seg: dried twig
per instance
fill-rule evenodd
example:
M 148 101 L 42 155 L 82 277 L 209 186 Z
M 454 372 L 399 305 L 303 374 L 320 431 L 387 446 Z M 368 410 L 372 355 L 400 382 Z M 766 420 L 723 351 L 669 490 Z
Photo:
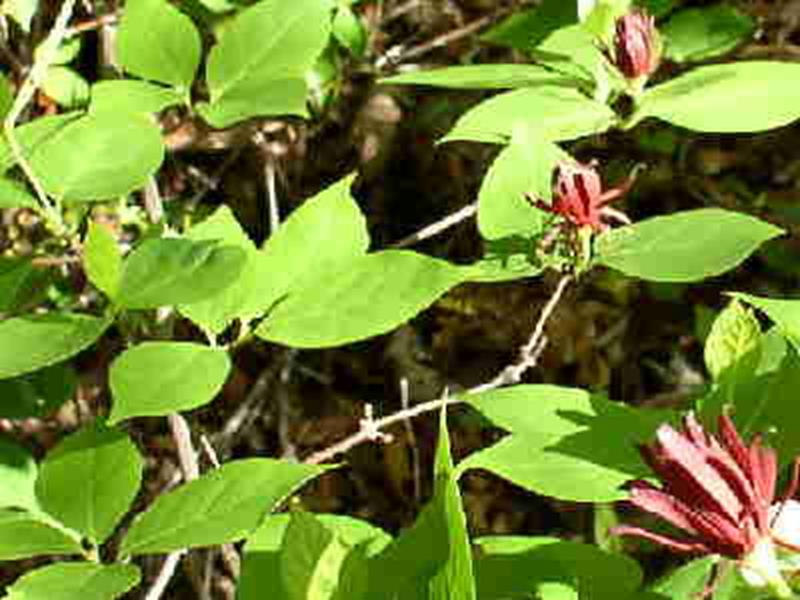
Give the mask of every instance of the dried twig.
M 478 209 L 478 203 L 476 202 L 465 206 L 455 212 L 448 215 L 436 222 L 425 227 L 393 244 L 391 248 L 404 248 L 439 234 L 476 214 Z
M 360 423 L 359 431 L 339 442 L 306 458 L 304 462 L 310 464 L 317 464 L 329 461 L 356 446 L 371 441 L 385 442 L 391 439 L 383 430 L 392 425 L 431 411 L 439 410 L 446 404 L 462 403 L 467 395 L 489 391 L 508 384 L 518 383 L 526 370 L 535 366 L 547 342 L 544 332 L 545 325 L 562 297 L 567 286 L 573 279 L 571 275 L 564 275 L 559 282 L 553 294 L 543 309 L 528 341 L 520 350 L 519 360 L 506 367 L 494 378 L 488 382 L 474 387 L 455 398 L 448 398 L 447 393 L 437 399 L 422 403 L 377 420 L 372 417 L 372 405 L 366 404 L 367 411 Z

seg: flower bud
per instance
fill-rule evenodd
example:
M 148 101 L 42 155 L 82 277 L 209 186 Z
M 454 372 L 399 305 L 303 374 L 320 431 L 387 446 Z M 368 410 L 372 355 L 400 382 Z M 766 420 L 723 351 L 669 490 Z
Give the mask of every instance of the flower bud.
M 654 18 L 641 10 L 635 10 L 617 20 L 614 39 L 613 58 L 614 64 L 625 77 L 630 80 L 644 80 L 655 71 L 660 61 L 661 45 Z

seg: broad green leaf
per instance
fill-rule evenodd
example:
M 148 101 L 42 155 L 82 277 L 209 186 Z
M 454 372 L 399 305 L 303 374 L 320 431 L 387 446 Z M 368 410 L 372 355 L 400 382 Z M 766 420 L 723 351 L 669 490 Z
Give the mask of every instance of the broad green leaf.
M 90 220 L 86 238 L 84 243 L 83 252 L 84 269 L 90 281 L 110 298 L 114 298 L 119 287 L 122 265 L 122 257 L 117 241 L 108 229 Z
M 534 257 L 534 252 L 537 242 L 537 238 L 528 238 L 520 236 L 511 236 L 511 237 L 495 240 L 484 240 L 484 257 L 472 265 L 474 272 L 469 279 L 474 282 L 500 282 L 538 276 L 545 268 Z
M 555 30 L 578 22 L 577 4 L 573 2 L 566 2 L 562 0 L 545 0 L 535 8 L 516 11 L 504 20 L 490 29 L 481 36 L 481 40 L 510 47 L 524 51 L 529 51 L 537 45 Z
M 758 349 L 761 336 L 761 327 L 752 312 L 734 299 L 719 315 L 714 322 L 710 333 L 706 341 L 704 352 L 706 366 L 714 379 L 718 379 L 725 371 L 746 355 Z
M 691 600 L 701 594 L 706 590 L 711 578 L 711 569 L 718 560 L 716 557 L 702 557 L 694 560 L 673 571 L 660 579 L 649 589 L 665 600 Z
M 42 508 L 69 527 L 82 533 L 98 544 L 103 542 L 110 535 L 121 518 L 130 508 L 140 486 L 144 464 L 136 448 L 126 434 L 120 430 L 108 428 L 96 421 L 64 439 L 61 443 L 48 453 L 40 468 L 36 484 L 36 494 Z
M 520 385 L 470 396 L 464 398 L 493 423 L 512 434 L 489 448 L 470 455 L 459 464 L 459 471 L 475 468 L 486 469 L 520 486 L 547 496 L 574 501 L 608 502 L 627 498 L 627 493 L 619 487 L 629 480 L 646 475 L 648 471 L 638 455 L 637 445 L 649 441 L 654 431 L 669 416 L 666 411 L 639 410 L 595 396 L 591 397 L 583 390 L 546 385 Z
M 199 33 L 189 17 L 180 12 L 174 5 L 164 0 L 127 0 L 117 36 L 117 55 L 121 64 L 126 71 L 142 78 L 172 85 L 182 89 L 187 93 L 193 82 L 201 56 L 201 41 Z
M 37 146 L 30 157 L 31 166 L 39 177 L 46 191 L 57 198 L 75 202 L 103 200 L 126 194 L 142 186 L 161 164 L 164 156 L 164 148 L 159 127 L 147 115 L 117 114 L 90 114 L 71 123 Z M 125 152 L 120 151 L 120 140 L 125 140 Z
M 8 439 L 0 436 L 0 508 L 14 507 L 28 509 L 34 511 L 38 509 L 38 505 L 34 488 L 37 475 L 37 466 L 32 456 L 27 450 Z M 4 401 L 10 401 L 7 397 L 3 396 Z
M 29 208 L 34 209 L 38 206 L 35 197 L 29 193 L 24 185 L 14 180 L 0 176 L 0 209 L 15 208 Z
M 339 5 L 336 10 L 332 25 L 332 33 L 335 38 L 343 47 L 347 49 L 356 57 L 362 57 L 366 49 L 368 38 L 367 33 L 364 26 L 356 14 L 349 7 Z
M 508 142 L 515 127 L 527 127 L 549 141 L 565 141 L 604 131 L 613 125 L 616 117 L 611 109 L 605 105 L 588 98 L 573 88 L 549 86 L 520 89 L 500 94 L 480 103 L 461 117 L 453 128 L 441 141 L 445 142 L 461 140 L 503 144 Z
M 291 291 L 303 286 L 306 280 L 312 282 L 338 268 L 365 254 L 369 244 L 369 237 L 364 218 L 350 193 L 350 187 L 353 179 L 350 175 L 325 189 L 296 209 L 272 236 L 265 242 L 259 260 L 257 283 L 251 301 L 253 309 L 259 312 L 265 311 Z
M 194 226 L 187 232 L 186 237 L 194 241 L 219 240 L 227 245 L 239 247 L 245 254 L 246 259 L 239 278 L 219 293 L 205 300 L 178 307 L 180 312 L 203 329 L 218 334 L 228 327 L 236 318 L 247 320 L 259 315 L 264 310 L 262 288 L 269 285 L 272 277 L 263 263 L 262 257 L 231 211 L 227 206 L 222 206 L 211 216 L 204 221 Z
M 43 418 L 48 416 L 60 407 L 63 403 L 72 398 L 77 388 L 77 377 L 74 371 L 66 363 L 57 364 L 11 379 L 0 379 L 0 397 L 2 401 L 0 408 L 0 417 L 13 419 L 36 418 Z
M 410 72 L 383 79 L 380 83 L 398 85 L 409 84 L 458 89 L 499 89 L 547 85 L 569 84 L 571 80 L 563 75 L 537 65 L 523 64 L 486 64 L 484 65 L 469 65 L 448 67 L 427 71 Z
M 125 351 L 111 365 L 109 378 L 114 400 L 109 422 L 113 424 L 125 419 L 138 416 L 158 416 L 196 408 L 210 402 L 220 390 L 228 375 L 231 365 L 229 355 L 223 348 L 214 348 L 188 342 L 144 342 Z
M 475 564 L 478 597 L 482 600 L 505 600 L 509 598 L 545 597 L 545 590 L 554 591 L 557 583 L 573 589 L 581 600 L 596 600 L 623 599 L 632 597 L 641 584 L 643 578 L 641 570 L 635 561 L 623 555 L 608 553 L 592 545 L 562 541 L 558 539 L 514 536 L 491 536 L 477 539 L 476 543 L 481 550 Z
M 537 62 L 579 80 L 583 80 L 588 89 L 583 91 L 593 92 L 595 85 L 594 81 L 599 76 L 604 76 L 607 71 L 605 64 L 607 60 L 598 47 L 599 43 L 596 35 L 588 31 L 585 24 L 577 24 L 557 29 L 549 35 L 533 50 L 532 55 Z
M 370 600 L 394 600 L 398 598 L 428 598 L 431 580 L 440 572 L 450 557 L 450 533 L 447 515 L 447 500 L 442 488 L 442 482 L 437 481 L 433 499 L 424 507 L 416 521 L 410 528 L 403 530 L 397 538 L 380 553 L 369 559 L 368 563 L 369 577 L 366 597 Z
M 19 126 L 14 129 L 15 136 L 21 147 L 25 156 L 30 158 L 31 154 L 61 135 L 70 125 L 79 120 L 81 113 L 76 111 L 54 115 L 50 115 L 38 118 Z M 0 173 L 4 173 L 13 166 L 16 162 L 7 143 L 0 136 Z
M 436 480 L 436 488 L 434 493 L 442 495 L 449 542 L 449 552 L 447 560 L 431 581 L 429 600 L 450 600 L 454 598 L 465 600 L 476 600 L 476 593 L 473 569 L 472 551 L 467 530 L 467 522 L 458 487 L 458 478 L 450 452 L 450 440 L 447 428 L 446 409 L 444 406 L 440 414 L 439 433 L 434 470 L 434 476 Z
M 650 15 L 652 15 L 658 19 L 665 16 L 678 6 L 683 0 L 634 0 L 633 5 L 644 8 Z
M 145 81 L 125 79 L 121 80 L 106 80 L 95 83 L 91 88 L 91 100 L 89 111 L 96 114 L 105 112 L 114 114 L 137 113 L 156 113 L 170 106 L 181 103 L 183 99 L 179 92 L 171 88 L 165 88 Z
M 26 511 L 6 509 L 0 509 L 0 560 L 12 560 L 50 554 L 82 554 L 83 550 L 77 535 L 72 535 L 50 523 L 46 517 Z
M 70 37 L 63 40 L 58 47 L 51 64 L 54 65 L 65 65 L 70 63 L 77 58 L 83 46 L 82 41 L 83 37 L 78 36 Z M 42 44 L 37 47 L 35 57 L 39 58 L 38 52 L 42 50 L 44 45 Z
M 120 597 L 137 585 L 141 577 L 138 567 L 130 564 L 112 564 L 106 565 L 88 562 L 74 563 L 65 563 L 61 562 L 29 571 L 8 588 L 7 600 L 113 600 Z
M 657 217 L 609 231 L 598 239 L 596 246 L 597 261 L 631 276 L 653 281 L 688 282 L 716 276 L 736 267 L 758 248 L 762 243 L 783 233 L 781 229 L 751 216 L 715 208 L 709 208 L 681 212 L 667 216 Z
M 778 329 L 795 348 L 800 352 L 800 300 L 766 298 L 733 291 L 730 295 L 751 305 L 762 311 L 774 322 Z
M 349 550 L 336 536 L 310 513 L 298 512 L 291 515 L 291 519 L 284 536 L 279 559 L 283 587 L 286 591 L 287 598 L 291 600 L 331 599 L 338 586 L 339 575 Z
M 71 68 L 59 66 L 53 66 L 48 69 L 42 82 L 42 91 L 62 107 L 73 109 L 85 106 L 89 100 L 89 85 L 84 78 Z
M 366 255 L 353 259 L 340 268 L 319 275 L 315 280 L 306 282 L 305 286 L 290 292 L 287 298 L 278 304 L 256 330 L 256 334 L 263 339 L 296 347 L 323 347 L 339 345 L 385 333 L 410 319 L 430 305 L 451 288 L 469 278 L 473 270 L 409 251 L 389 250 Z
M 94 343 L 104 332 L 111 323 L 110 319 L 106 319 L 71 313 L 47 313 L 7 319 L 0 322 L 0 379 L 10 378 L 60 362 L 76 354 Z
M 0 16 L 7 15 L 17 23 L 26 34 L 30 33 L 30 28 L 32 20 L 38 9 L 39 5 L 39 0 L 4 0 L 0 5 Z
M 315 466 L 270 459 L 246 459 L 229 462 L 218 468 L 157 498 L 148 510 L 137 516 L 123 541 L 120 552 L 124 555 L 133 555 L 168 552 L 179 549 L 222 544 L 244 538 L 256 529 L 268 513 L 273 510 L 306 482 L 328 470 L 331 466 Z
M 326 0 L 262 0 L 238 14 L 209 55 L 206 74 L 211 99 L 209 103 L 198 108 L 202 114 L 215 128 L 227 127 L 238 121 L 257 116 L 294 114 L 300 116 L 308 115 L 305 105 L 307 89 L 305 78 L 326 45 L 330 34 L 330 17 L 331 3 Z
M 800 88 L 794 84 L 800 76 L 800 63 L 765 61 L 742 61 L 729 64 L 703 66 L 692 70 L 663 84 L 648 88 L 641 97 L 639 107 L 632 117 L 632 123 L 650 116 L 696 131 L 725 133 L 762 131 L 786 125 L 800 117 Z
M 4 73 L 0 71 L 0 121 L 4 120 L 12 106 L 14 101 L 14 93 L 8 80 Z
M 558 160 L 567 160 L 568 155 L 553 143 L 542 139 L 523 128 L 514 129 L 511 143 L 502 150 L 484 177 L 479 194 L 478 227 L 483 239 L 494 240 L 515 236 L 531 238 L 542 232 L 545 220 L 545 214 L 532 206 L 526 195 L 549 202 L 552 195 L 552 173 Z
M 209 298 L 221 292 L 237 280 L 246 261 L 245 252 L 238 247 L 218 244 L 214 241 L 195 242 L 187 239 L 166 238 L 145 240 L 126 259 L 123 264 L 119 288 L 116 300 L 121 307 L 129 309 L 141 309 L 195 302 Z
M 754 20 L 734 7 L 724 4 L 719 4 L 698 8 L 690 8 L 679 12 L 672 16 L 660 30 L 665 39 L 665 57 L 677 62 L 705 60 L 728 52 L 751 36 L 756 31 L 756 24 Z
M 286 539 L 288 527 L 293 515 L 287 514 L 280 514 L 267 517 L 259 528 L 249 536 L 244 548 L 241 576 L 238 583 L 237 596 L 238 600 L 261 600 L 265 589 L 270 589 L 270 600 L 288 600 L 290 597 L 283 583 L 281 551 L 283 543 Z M 350 548 L 363 548 L 367 557 L 377 554 L 391 542 L 391 537 L 382 530 L 366 522 L 349 517 L 327 514 L 314 515 L 314 519 L 323 525 L 339 540 Z M 340 575 L 340 588 L 346 582 Z M 340 600 L 350 600 L 352 596 L 346 596 Z
M 38 287 L 42 287 L 43 282 L 48 279 L 48 275 L 32 266 L 30 259 L 22 258 L 12 258 L 0 257 L 0 313 L 13 313 L 29 303 L 35 304 L 37 299 L 36 292 Z

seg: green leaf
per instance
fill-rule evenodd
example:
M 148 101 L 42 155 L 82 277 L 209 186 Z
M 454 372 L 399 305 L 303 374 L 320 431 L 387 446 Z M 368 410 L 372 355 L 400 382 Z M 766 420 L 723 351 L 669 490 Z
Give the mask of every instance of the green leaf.
M 788 299 L 778 299 L 766 298 L 738 292 L 732 292 L 731 296 L 748 303 L 762 311 L 774 322 L 781 334 L 800 352 L 800 300 Z
M 114 298 L 118 289 L 121 275 L 122 259 L 120 250 L 117 241 L 107 228 L 90 220 L 86 238 L 84 243 L 83 252 L 84 269 L 90 281 L 110 298 Z
M 123 541 L 120 552 L 124 555 L 163 553 L 184 548 L 215 545 L 235 541 L 245 537 L 258 527 L 267 513 L 273 510 L 306 482 L 328 470 L 331 466 L 314 466 L 270 459 L 247 459 L 229 462 L 199 478 L 158 497 L 147 511 L 137 516 Z
M 481 40 L 492 43 L 507 46 L 524 51 L 529 51 L 541 42 L 554 31 L 578 21 L 577 6 L 576 2 L 565 2 L 561 0 L 544 0 L 537 8 L 516 11 L 504 20 L 490 29 L 481 36 Z
M 407 321 L 430 305 L 452 287 L 470 278 L 473 270 L 409 251 L 390 250 L 357 257 L 339 268 L 326 273 L 320 273 L 316 279 L 293 291 L 272 310 L 255 332 L 263 339 L 296 347 L 323 347 L 339 345 L 385 333 Z
M 484 65 L 466 65 L 441 68 L 428 71 L 414 71 L 383 79 L 379 83 L 390 85 L 421 85 L 457 89 L 499 89 L 546 85 L 570 84 L 571 80 L 563 75 L 537 65 L 523 64 L 486 64 Z
M 77 387 L 77 377 L 72 368 L 63 363 L 53 365 L 16 378 L 0 380 L 0 398 L 4 398 L 0 408 L 0 417 L 13 419 L 36 418 L 43 418 L 49 416 L 65 402 L 73 397 Z
M 284 536 L 279 558 L 282 581 L 288 599 L 293 600 L 326 599 L 330 598 L 338 586 L 339 575 L 349 549 L 327 528 L 310 513 L 298 512 L 293 514 Z
M 0 71 L 0 121 L 4 120 L 13 105 L 14 99 L 14 92 L 6 76 Z
M 604 77 L 607 72 L 606 64 L 607 60 L 600 50 L 597 36 L 589 31 L 585 24 L 575 24 L 555 30 L 533 50 L 532 55 L 537 62 L 550 68 L 584 82 L 587 93 L 593 93 L 596 86 L 595 80 L 600 76 Z
M 7 15 L 17 23 L 26 34 L 30 33 L 30 28 L 32 20 L 38 9 L 39 5 L 39 0 L 4 0 L 0 6 L 0 16 Z
M 48 193 L 58 198 L 76 202 L 108 199 L 126 194 L 142 186 L 161 164 L 164 152 L 160 129 L 148 116 L 127 114 L 120 115 L 104 113 L 88 115 L 70 123 L 37 146 L 29 158 L 31 165 Z M 125 140 L 125 151 L 121 152 L 119 148 L 120 140 Z
M 50 523 L 46 517 L 25 511 L 6 509 L 0 509 L 0 560 L 14 560 L 49 554 L 81 554 L 83 550 L 78 536 L 74 536 Z
M 368 560 L 368 593 L 364 596 L 370 600 L 393 600 L 397 598 L 427 598 L 430 591 L 430 582 L 447 562 L 450 556 L 450 532 L 447 516 L 446 499 L 441 483 L 437 482 L 433 499 L 424 507 L 416 521 L 411 527 L 401 532 L 399 536 L 380 553 Z
M 303 287 L 305 281 L 313 282 L 319 278 L 365 254 L 369 244 L 369 237 L 365 220 L 349 191 L 354 176 L 349 176 L 328 187 L 301 205 L 264 244 L 259 262 L 258 284 L 252 295 L 253 308 L 259 312 L 265 311 L 292 290 Z
M 15 128 L 14 133 L 23 151 L 23 155 L 29 158 L 36 151 L 53 139 L 63 134 L 64 130 L 79 119 L 81 112 L 74 111 L 55 115 L 41 117 Z M 15 165 L 16 161 L 9 147 L 4 138 L 0 137 L 0 173 L 3 173 Z
M 475 541 L 481 550 L 475 563 L 478 597 L 482 600 L 504 600 L 511 598 L 546 597 L 543 592 L 555 584 L 574 589 L 582 600 L 628 599 L 638 589 L 642 581 L 642 573 L 635 561 L 623 555 L 609 553 L 589 544 L 562 541 L 555 538 L 544 538 L 513 536 L 482 537 Z
M 530 238 L 542 233 L 546 217 L 543 212 L 533 207 L 525 194 L 548 202 L 552 195 L 552 173 L 558 161 L 569 159 L 568 155 L 553 143 L 542 139 L 524 128 L 516 128 L 511 143 L 502 150 L 484 177 L 479 194 L 478 225 L 481 236 L 485 239 L 494 240 L 515 236 Z
M 7 319 L 0 323 L 0 379 L 10 378 L 60 362 L 76 354 L 94 343 L 104 332 L 110 324 L 111 320 L 70 313 L 47 313 Z
M 262 0 L 237 15 L 209 56 L 206 74 L 211 99 L 209 103 L 198 107 L 203 117 L 216 128 L 227 127 L 238 121 L 257 116 L 293 114 L 306 117 L 306 73 L 311 69 L 327 43 L 330 33 L 330 16 L 331 4 L 326 0 Z
M 109 378 L 114 400 L 109 422 L 113 424 L 128 418 L 140 416 L 159 416 L 195 408 L 210 402 L 223 386 L 231 367 L 229 355 L 223 348 L 213 348 L 188 342 L 145 342 L 127 350 L 112 363 Z
M 658 580 L 649 590 L 658 593 L 661 598 L 672 600 L 690 600 L 705 591 L 710 581 L 711 569 L 718 560 L 714 557 L 703 557 L 692 561 L 675 570 Z
M 261 600 L 265 589 L 270 589 L 270 600 L 288 600 L 290 597 L 283 583 L 284 577 L 281 570 L 282 559 L 281 554 L 284 541 L 289 539 L 286 534 L 290 521 L 294 518 L 293 514 L 280 514 L 267 517 L 259 528 L 249 537 L 244 549 L 241 575 L 237 591 L 239 600 Z M 391 542 L 391 537 L 382 530 L 367 523 L 350 517 L 326 514 L 320 514 L 313 517 L 316 522 L 320 523 L 342 543 L 353 549 L 358 548 L 363 549 L 367 557 L 377 554 Z M 346 571 L 340 573 L 338 593 L 346 584 Z M 355 600 L 354 596 L 345 596 L 340 600 Z M 342 567 L 347 568 L 346 560 Z
M 262 259 L 263 255 L 257 251 L 255 246 L 241 227 L 230 209 L 226 206 L 222 206 L 211 216 L 204 221 L 194 226 L 187 232 L 186 237 L 194 241 L 219 240 L 226 245 L 238 247 L 244 252 L 246 258 L 239 277 L 234 282 L 219 293 L 207 299 L 179 307 L 180 312 L 203 329 L 218 334 L 225 330 L 235 319 L 247 320 L 259 315 L 266 307 L 261 304 L 264 300 L 263 287 L 271 285 L 272 277 Z
M 106 80 L 95 83 L 91 88 L 91 103 L 89 107 L 89 112 L 94 114 L 105 113 L 119 114 L 130 113 L 138 114 L 156 113 L 170 106 L 182 103 L 183 99 L 179 92 L 171 88 L 166 88 L 144 81 L 123 79 L 125 80 Z
M 652 218 L 632 225 L 612 230 L 600 237 L 596 245 L 597 261 L 631 276 L 653 281 L 682 282 L 696 281 L 721 274 L 736 267 L 764 242 L 785 233 L 781 229 L 751 216 L 715 208 L 709 208 L 680 212 L 672 215 Z
M 706 366 L 714 379 L 718 379 L 722 373 L 748 354 L 758 349 L 761 336 L 761 327 L 752 312 L 734 299 L 716 318 L 706 342 L 704 352 Z
M 117 299 L 120 306 L 129 309 L 141 309 L 195 302 L 209 298 L 221 292 L 237 280 L 246 261 L 245 252 L 238 247 L 218 244 L 214 241 L 195 242 L 187 239 L 165 238 L 147 240 L 138 246 L 126 259 L 123 265 Z
M 793 83 L 800 77 L 800 64 L 768 61 L 742 61 L 729 64 L 703 66 L 692 70 L 663 84 L 647 89 L 640 99 L 640 106 L 631 119 L 633 123 L 650 116 L 696 131 L 726 133 L 763 131 L 789 124 L 800 116 L 800 88 Z
M 724 4 L 683 10 L 672 16 L 660 30 L 665 39 L 665 57 L 675 62 L 698 61 L 716 57 L 733 49 L 752 35 L 757 28 L 754 20 L 734 7 Z
M 476 592 L 473 571 L 472 551 L 467 530 L 467 522 L 458 487 L 458 478 L 450 452 L 450 441 L 447 428 L 446 409 L 443 406 L 440 417 L 439 434 L 434 471 L 436 482 L 435 494 L 441 494 L 449 541 L 449 552 L 447 560 L 431 581 L 429 600 L 450 600 L 454 598 L 465 600 L 476 600 Z
M 36 494 L 43 509 L 69 527 L 82 533 L 98 544 L 106 540 L 122 517 L 129 509 L 139 489 L 144 464 L 136 448 L 124 432 L 108 428 L 99 422 L 95 422 L 70 435 L 49 452 L 41 465 L 36 485 Z
M 0 177 L 0 209 L 15 208 L 27 208 L 36 209 L 38 205 L 35 197 L 28 192 L 26 187 L 20 183 L 11 179 Z
M 8 589 L 7 600 L 113 600 L 120 597 L 137 585 L 141 578 L 138 566 L 127 564 L 114 564 L 106 565 L 85 562 L 81 563 L 61 563 L 49 565 L 26 573 Z
M 73 37 L 68 37 L 60 43 L 51 64 L 54 65 L 65 65 L 74 61 L 78 56 L 83 45 L 81 36 L 75 36 Z M 39 56 L 38 54 L 43 48 L 45 44 L 41 44 L 37 47 L 35 56 L 38 60 Z
M 12 258 L 0 257 L 0 313 L 12 313 L 29 304 L 35 304 L 37 300 L 37 290 L 43 286 L 43 282 L 49 278 L 48 274 L 32 266 L 30 258 Z
M 0 436 L 0 508 L 14 507 L 28 509 L 34 511 L 39 509 L 34 489 L 37 473 L 37 465 L 30 453 L 25 449 L 8 439 Z M 4 399 L 8 400 L 4 395 Z
M 480 103 L 462 116 L 453 128 L 441 141 L 445 142 L 461 140 L 503 144 L 508 142 L 515 127 L 525 127 L 551 141 L 565 141 L 605 131 L 615 123 L 615 115 L 609 107 L 588 98 L 575 89 L 555 86 L 543 86 L 532 88 L 524 88 L 500 94 Z
M 474 282 L 500 282 L 538 276 L 545 268 L 534 259 L 533 255 L 537 239 L 520 236 L 509 236 L 511 237 L 495 240 L 486 240 L 484 246 L 484 257 L 472 265 L 474 272 L 470 279 Z
M 63 107 L 72 109 L 81 107 L 87 104 L 89 100 L 89 85 L 86 80 L 71 68 L 59 66 L 51 66 L 47 71 L 41 85 L 44 93 Z
M 522 487 L 548 496 L 571 501 L 609 502 L 626 498 L 628 494 L 619 487 L 630 479 L 645 476 L 648 472 L 636 449 L 638 444 L 649 441 L 656 428 L 667 419 L 668 413 L 654 410 L 638 410 L 597 397 L 591 397 L 583 390 L 546 385 L 519 385 L 514 387 L 468 396 L 464 398 L 496 425 L 512 433 L 488 449 L 472 454 L 459 464 L 459 471 L 475 468 L 486 469 Z
M 183 89 L 187 93 L 192 84 L 200 62 L 201 48 L 200 35 L 189 17 L 183 14 L 172 4 L 163 0 L 127 0 L 117 36 L 117 55 L 121 64 L 126 71 L 143 78 L 169 84 Z
M 367 46 L 368 37 L 364 26 L 356 14 L 349 7 L 339 5 L 336 10 L 332 25 L 332 33 L 335 38 L 342 46 L 350 51 L 353 56 L 358 57 L 363 56 Z

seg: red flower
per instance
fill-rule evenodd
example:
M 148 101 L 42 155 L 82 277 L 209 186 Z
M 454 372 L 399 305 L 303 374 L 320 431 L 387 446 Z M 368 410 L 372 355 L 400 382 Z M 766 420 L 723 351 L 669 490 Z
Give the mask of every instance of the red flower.
M 579 228 L 588 227 L 597 232 L 607 229 L 608 225 L 603 222 L 604 218 L 612 217 L 627 223 L 628 218 L 605 205 L 624 194 L 632 183 L 632 178 L 619 188 L 613 188 L 603 192 L 600 177 L 593 165 L 569 162 L 562 162 L 557 165 L 555 189 L 552 204 L 548 204 L 539 199 L 528 197 L 537 208 L 562 216 L 568 221 Z
M 634 80 L 647 77 L 655 71 L 660 61 L 660 54 L 661 46 L 654 18 L 641 10 L 635 10 L 617 20 L 614 39 L 613 58 L 614 64 L 627 79 Z
M 781 505 L 773 506 L 777 473 L 777 459 L 774 450 L 762 446 L 761 439 L 757 436 L 749 447 L 745 446 L 730 418 L 723 414 L 719 419 L 719 439 L 705 431 L 691 414 L 684 419 L 683 432 L 665 424 L 658 428 L 656 443 L 640 448 L 643 457 L 662 482 L 659 488 L 643 480 L 634 481 L 630 488 L 630 502 L 641 509 L 662 518 L 684 532 L 685 537 L 677 538 L 653 532 L 639 527 L 624 525 L 616 527 L 613 533 L 643 537 L 677 551 L 685 552 L 722 555 L 737 561 L 745 577 L 753 585 L 769 585 L 782 596 L 787 589 L 779 570 L 773 542 L 779 543 L 771 528 L 772 522 Z

